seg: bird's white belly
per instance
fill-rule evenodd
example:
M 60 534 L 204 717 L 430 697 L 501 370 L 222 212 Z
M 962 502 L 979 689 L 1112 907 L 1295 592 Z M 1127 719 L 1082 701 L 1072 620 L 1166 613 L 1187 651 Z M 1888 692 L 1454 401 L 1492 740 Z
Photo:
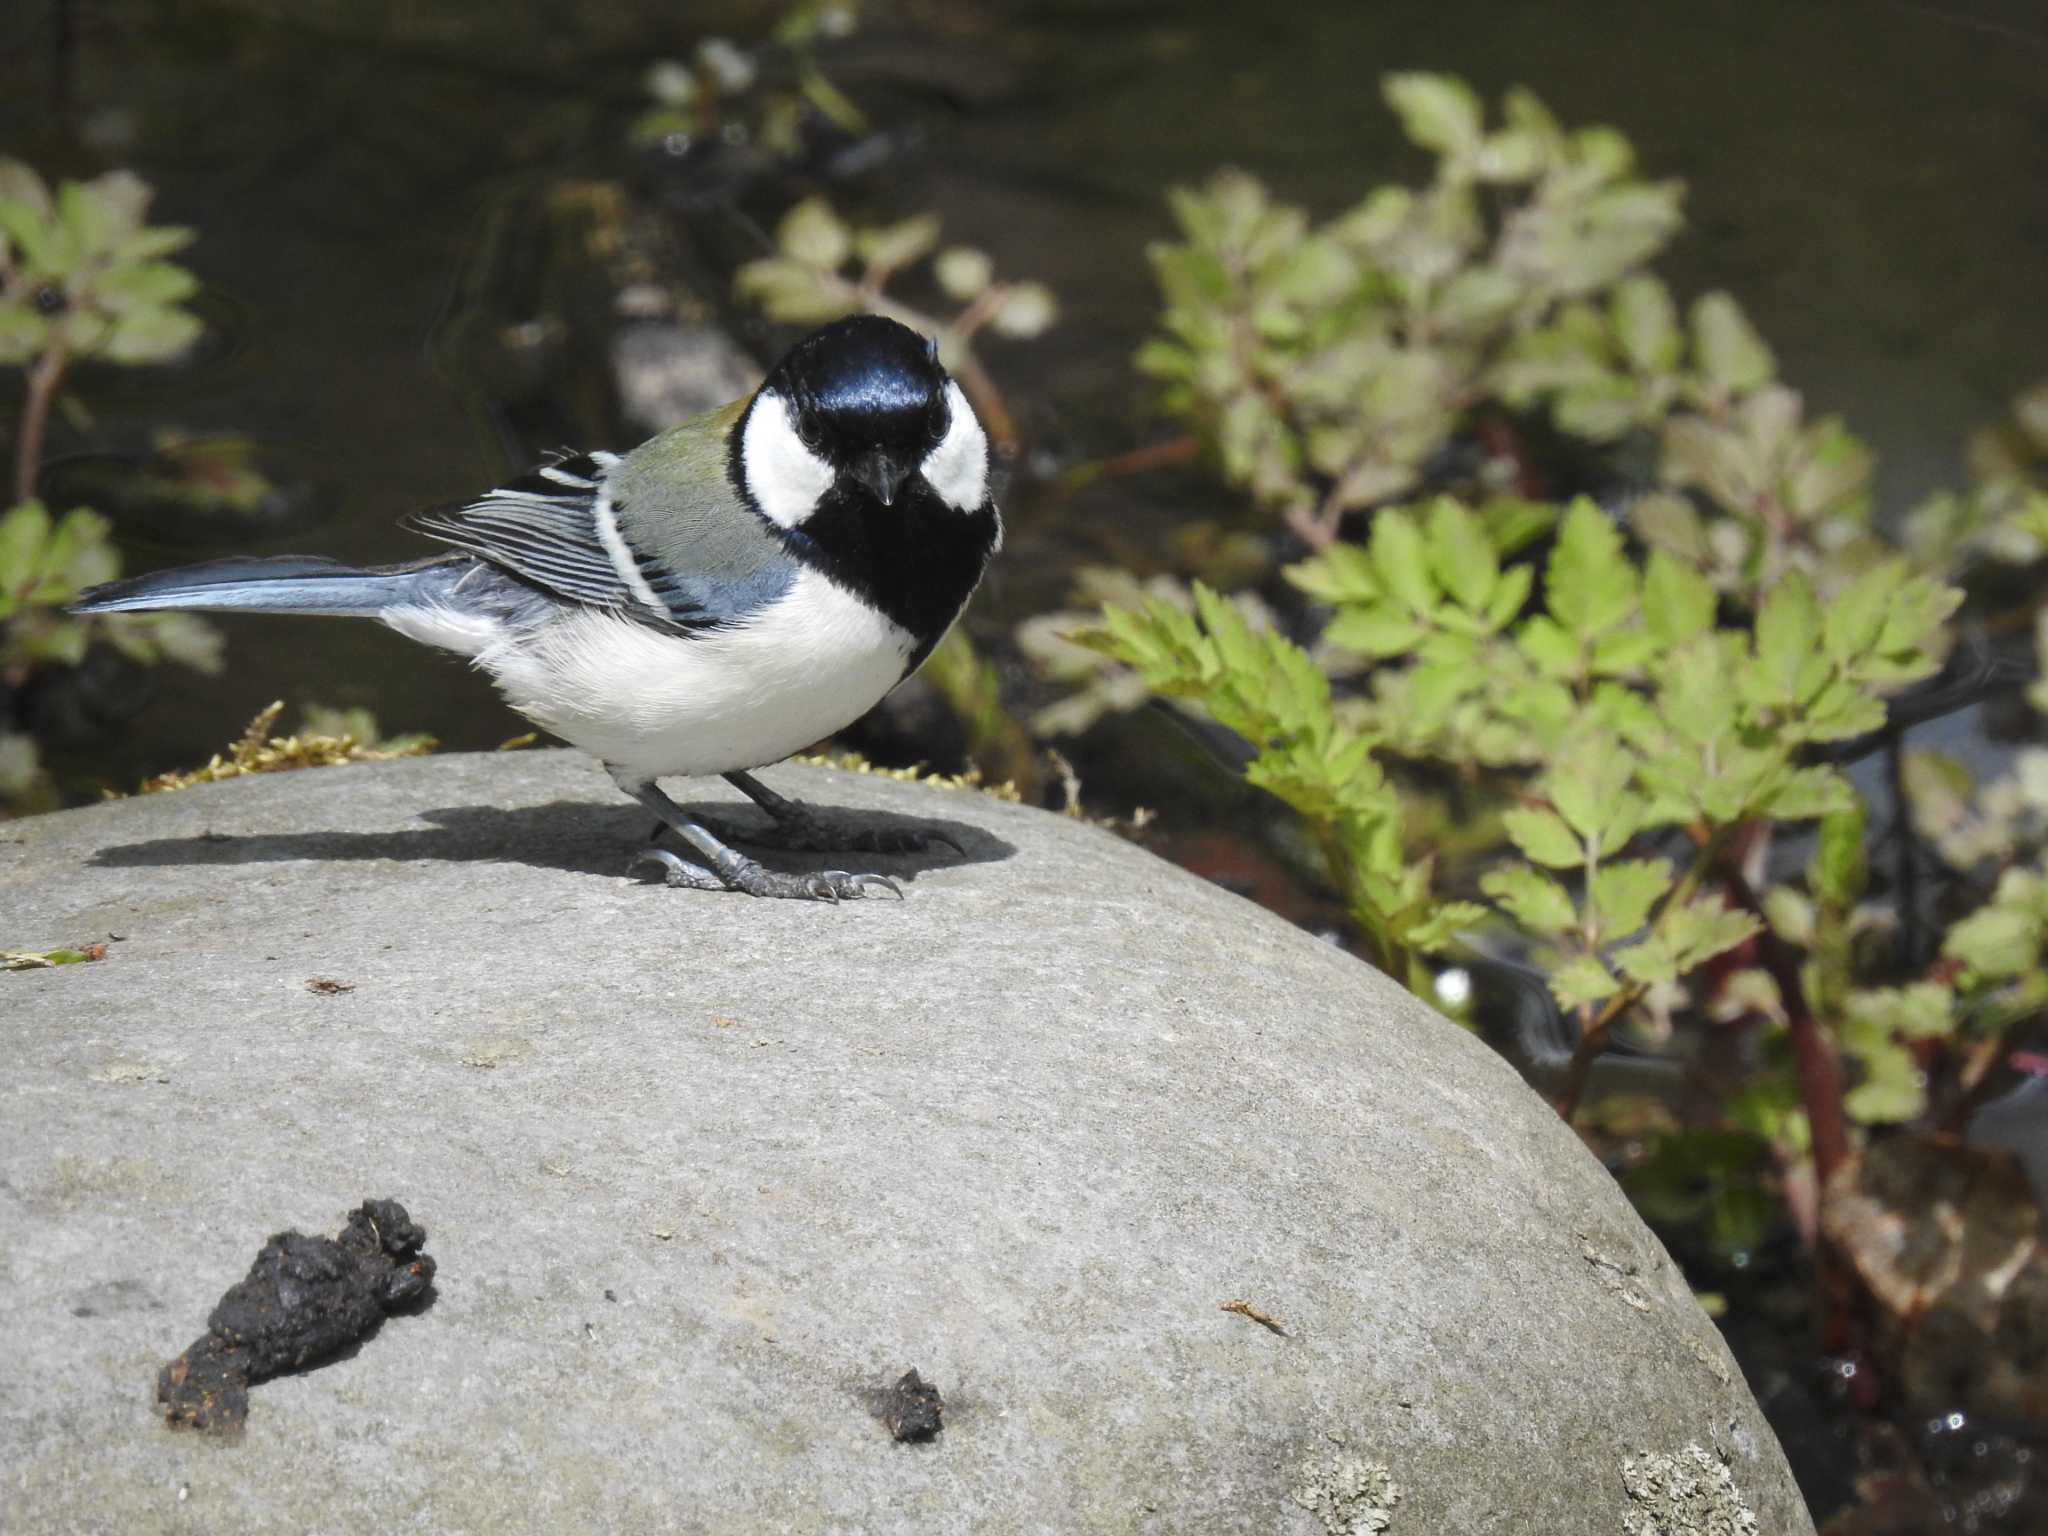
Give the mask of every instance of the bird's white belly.
M 817 572 L 806 568 L 786 594 L 741 624 L 690 636 L 673 636 L 595 609 L 574 610 L 535 634 L 496 637 L 472 651 L 477 664 L 492 674 L 511 706 L 551 732 L 613 765 L 644 776 L 716 774 L 775 762 L 855 721 L 897 684 L 915 642 L 909 633 Z

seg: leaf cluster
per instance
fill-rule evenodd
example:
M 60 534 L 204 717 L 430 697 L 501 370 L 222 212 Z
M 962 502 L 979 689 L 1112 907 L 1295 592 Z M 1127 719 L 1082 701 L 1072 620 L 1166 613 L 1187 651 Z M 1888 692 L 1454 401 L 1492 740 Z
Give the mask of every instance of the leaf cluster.
M 1532 93 L 1509 92 L 1500 124 L 1490 127 L 1471 88 L 1445 75 L 1388 76 L 1384 90 L 1411 140 L 1437 157 L 1435 177 L 1423 188 L 1385 187 L 1319 226 L 1300 208 L 1274 201 L 1254 176 L 1231 170 L 1171 197 L 1182 238 L 1149 252 L 1165 299 L 1160 335 L 1140 350 L 1136 366 L 1160 382 L 1162 403 L 1191 424 L 1213 451 L 1225 476 L 1320 544 L 1329 541 L 1342 514 L 1405 494 L 1475 404 L 1502 391 L 1502 372 L 1521 361 L 1517 348 L 1555 322 L 1563 306 L 1613 285 L 1662 247 L 1679 226 L 1680 186 L 1636 177 L 1628 142 L 1611 128 L 1564 129 Z
M 22 364 L 52 352 L 67 358 L 100 357 L 122 364 L 157 363 L 178 356 L 200 336 L 201 322 L 183 306 L 199 286 L 188 270 L 162 259 L 190 243 L 190 230 L 146 224 L 151 189 L 130 171 L 113 171 L 88 182 L 63 182 L 53 194 L 32 169 L 18 161 L 0 159 L 0 364 Z
M 938 215 L 925 212 L 886 226 L 856 227 L 840 217 L 822 197 L 812 197 L 793 206 L 776 229 L 777 254 L 746 263 L 735 277 L 736 292 L 775 321 L 811 325 L 859 311 L 894 314 L 938 337 L 947 365 L 956 366 L 969 338 L 985 327 L 1010 338 L 1034 338 L 1057 321 L 1057 302 L 1047 285 L 1029 281 L 997 281 L 991 257 L 977 248 L 958 245 L 939 250 L 941 224 Z M 933 258 L 933 276 L 945 296 L 963 306 L 953 317 L 941 320 L 904 311 L 884 294 L 887 285 L 900 271 Z
M 804 152 L 806 119 L 813 112 L 840 133 L 859 138 L 872 130 L 866 113 L 826 76 L 816 57 L 820 46 L 848 37 L 858 26 L 858 10 L 851 0 L 800 0 L 789 6 L 759 45 L 749 48 L 716 34 L 701 41 L 688 59 L 662 59 L 649 66 L 643 83 L 653 103 L 635 119 L 629 134 L 635 143 L 683 153 L 696 141 L 714 138 L 757 144 L 772 154 L 793 158 Z
M 1458 931 L 1483 915 L 1474 904 L 1436 902 L 1432 897 L 1430 862 L 1404 858 L 1400 798 L 1375 757 L 1373 738 L 1339 720 L 1331 704 L 1330 680 L 1303 649 L 1272 629 L 1252 624 L 1240 607 L 1198 583 L 1192 589 L 1192 611 L 1170 600 L 1152 598 L 1133 608 L 1107 608 L 1101 629 L 1074 638 L 1123 662 L 1154 692 L 1193 701 L 1256 748 L 1244 776 L 1300 813 L 1316 831 L 1354 916 L 1386 961 L 1445 948 Z
M 109 523 L 92 511 L 80 507 L 54 520 L 40 502 L 30 500 L 0 515 L 0 671 L 20 673 L 43 663 L 77 665 L 94 639 L 104 639 L 133 659 L 145 663 L 168 659 L 210 673 L 220 669 L 220 647 L 215 630 L 192 615 L 179 613 L 78 617 L 65 614 L 62 608 L 84 588 L 119 575 L 120 559 L 109 541 Z

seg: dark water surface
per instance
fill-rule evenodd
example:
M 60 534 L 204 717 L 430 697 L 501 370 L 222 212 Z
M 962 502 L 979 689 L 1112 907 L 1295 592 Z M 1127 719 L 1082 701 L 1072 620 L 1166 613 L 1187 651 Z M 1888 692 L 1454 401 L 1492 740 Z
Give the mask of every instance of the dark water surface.
M 1043 277 L 1059 291 L 1066 319 L 1047 339 L 986 349 L 1033 438 L 1063 455 L 1108 453 L 1142 440 L 1142 392 L 1126 366 L 1156 307 L 1142 244 L 1166 230 L 1162 190 L 1234 162 L 1325 214 L 1381 181 L 1419 172 L 1378 98 L 1382 72 L 1419 66 L 1462 72 L 1489 94 L 1526 82 L 1570 122 L 1611 121 L 1633 136 L 1648 171 L 1688 181 L 1691 227 L 1666 266 L 1681 293 L 1722 284 L 1739 293 L 1817 408 L 1840 411 L 1881 450 L 1886 509 L 1959 477 L 1960 438 L 2048 368 L 2048 9 L 2020 0 L 1960 4 L 1580 3 L 1077 3 L 873 5 L 871 25 L 828 58 L 836 81 L 918 140 L 880 177 L 896 213 L 940 208 L 950 237 L 985 245 L 1008 274 Z M 167 540 L 124 526 L 133 569 L 247 547 L 394 560 L 420 551 L 391 522 L 400 511 L 478 490 L 534 446 L 510 442 L 493 418 L 494 381 L 464 359 L 462 285 L 525 207 L 520 194 L 562 176 L 632 176 L 623 141 L 647 63 L 715 30 L 758 34 L 760 5 L 365 3 L 353 1 L 18 0 L 20 19 L 0 60 L 0 147 L 56 175 L 130 164 L 161 187 L 158 216 L 201 231 L 189 254 L 220 332 L 210 356 L 187 368 L 75 380 L 92 421 L 56 430 L 51 453 L 142 447 L 153 428 L 250 434 L 278 476 L 312 483 L 315 510 L 286 527 Z M 367 625 L 232 619 L 228 672 L 204 682 L 167 674 L 111 759 L 118 775 L 202 759 L 271 697 L 374 706 L 389 729 L 431 729 L 452 746 L 490 745 L 522 728 L 474 677 Z M 989 633 L 1058 597 L 1070 564 L 1158 527 L 1143 486 L 1096 493 L 1035 525 L 1027 503 L 975 621 Z

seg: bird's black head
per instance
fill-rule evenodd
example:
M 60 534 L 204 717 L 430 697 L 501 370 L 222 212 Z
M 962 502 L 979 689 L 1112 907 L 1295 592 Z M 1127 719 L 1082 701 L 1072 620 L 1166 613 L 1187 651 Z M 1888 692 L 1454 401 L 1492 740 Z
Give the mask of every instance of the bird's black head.
M 964 395 L 940 364 L 935 344 L 895 320 L 858 314 L 826 325 L 799 342 L 772 370 L 738 428 L 736 465 L 740 484 L 764 515 L 785 529 L 802 526 L 827 499 L 894 507 L 901 498 L 930 495 L 957 512 L 979 512 L 988 498 L 988 441 Z

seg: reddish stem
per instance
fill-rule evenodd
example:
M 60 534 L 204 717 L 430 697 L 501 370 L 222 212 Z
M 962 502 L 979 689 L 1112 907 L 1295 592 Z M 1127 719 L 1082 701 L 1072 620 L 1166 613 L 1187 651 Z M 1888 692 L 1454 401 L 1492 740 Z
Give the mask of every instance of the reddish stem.
M 57 343 L 41 355 L 28 377 L 25 403 L 16 442 L 14 474 L 14 499 L 17 503 L 29 501 L 34 495 L 50 408 L 68 360 L 64 347 Z

